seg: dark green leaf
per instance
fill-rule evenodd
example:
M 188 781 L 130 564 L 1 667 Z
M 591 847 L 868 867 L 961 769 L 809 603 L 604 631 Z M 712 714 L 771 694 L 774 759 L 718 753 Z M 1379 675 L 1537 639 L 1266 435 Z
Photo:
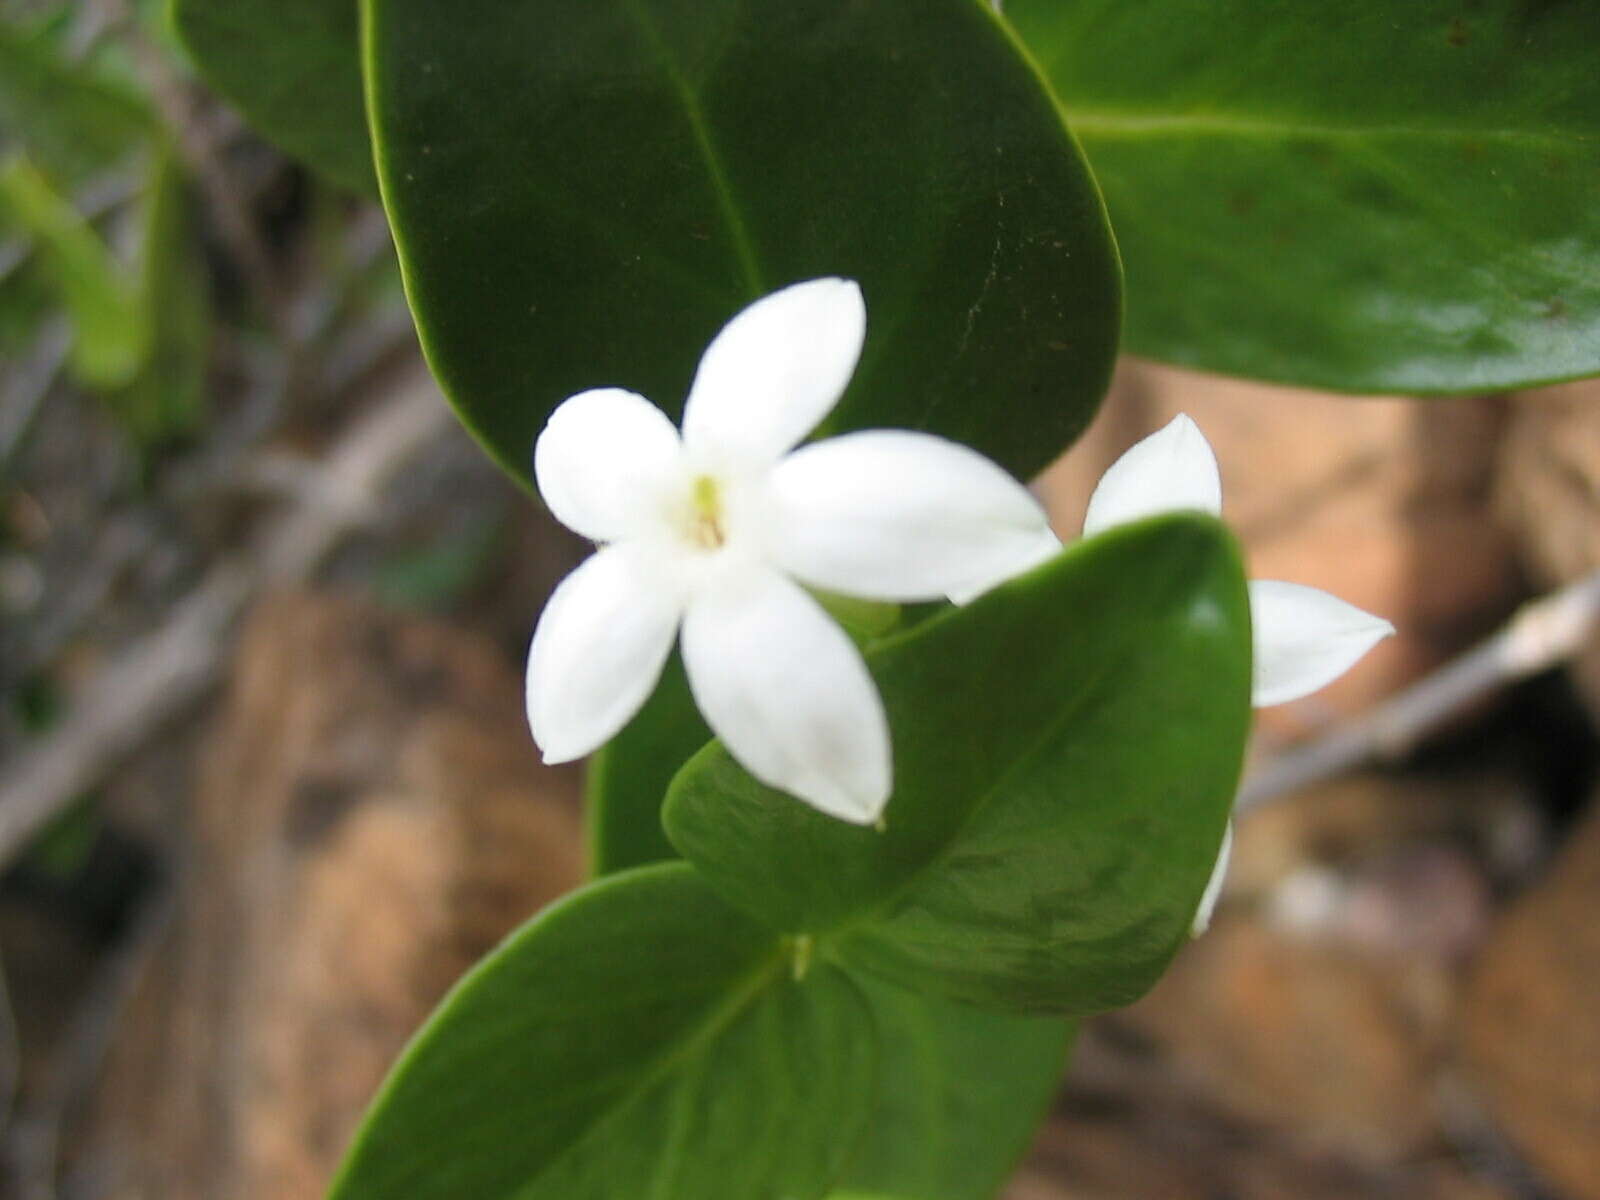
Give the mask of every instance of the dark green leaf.
M 1021 1153 L 1058 1081 L 1073 1028 L 1060 1020 L 994 1014 L 916 994 L 869 978 L 859 981 L 873 1010 L 881 1052 L 877 1102 L 845 1179 L 855 1188 L 901 1185 L 900 1195 L 918 1200 L 988 1200 Z M 591 762 L 589 780 L 591 863 L 595 875 L 677 855 L 660 829 L 660 803 L 676 768 L 711 737 L 695 708 L 676 654 L 654 696 L 633 723 Z
M 1046 69 L 1104 189 L 1128 272 L 1128 347 L 1138 353 L 1223 372 L 1347 390 L 1446 392 L 1497 388 L 1600 372 L 1600 11 L 1591 0 L 1358 0 L 1332 5 L 1256 0 L 1006 0 L 1005 13 Z
M 867 660 L 890 716 L 896 780 L 882 833 L 833 820 L 749 777 L 717 743 L 700 752 L 672 783 L 663 817 L 670 839 L 729 899 L 780 929 L 817 935 L 819 950 L 922 989 L 996 1008 L 1078 1015 L 1127 1003 L 1149 986 L 1183 940 L 1211 868 L 1233 798 L 1249 722 L 1250 648 L 1248 602 L 1235 546 L 1221 525 L 1199 515 L 1178 515 L 1114 530 L 1075 546 L 1029 575 L 867 652 Z
M 887 425 L 929 430 L 973 445 L 1021 476 L 1038 471 L 1083 429 L 1105 389 L 1119 321 L 1117 266 L 1097 193 L 1047 91 L 985 2 L 970 0 L 460 0 L 367 0 L 366 45 L 376 160 L 421 334 L 433 368 L 466 422 L 507 470 L 526 481 L 534 439 L 552 408 L 568 395 L 601 384 L 634 388 L 676 415 L 706 341 L 746 302 L 795 280 L 839 274 L 862 282 L 870 315 L 867 348 L 854 382 L 823 431 Z
M 870 979 L 862 983 L 880 1032 L 879 1100 L 842 1185 L 847 1191 L 882 1192 L 918 1200 L 990 1200 L 1023 1153 L 1059 1081 L 1075 1027 L 1057 1018 L 1016 1017 L 945 1002 Z
M 509 939 L 459 985 L 409 1048 L 378 1098 L 330 1195 L 335 1200 L 611 1200 L 621 1197 L 694 1197 L 698 1200 L 807 1200 L 825 1193 L 862 1128 L 873 1093 L 875 1054 L 871 1017 L 859 992 L 840 971 L 819 964 L 797 984 L 776 937 L 722 903 L 686 864 L 672 863 L 609 877 L 560 902 Z
M 371 193 L 375 186 L 363 104 L 359 49 L 357 0 L 171 0 L 172 20 L 178 36 L 207 80 L 236 105 L 255 128 L 290 153 L 346 187 Z M 437 9 L 447 19 L 456 9 L 442 4 Z

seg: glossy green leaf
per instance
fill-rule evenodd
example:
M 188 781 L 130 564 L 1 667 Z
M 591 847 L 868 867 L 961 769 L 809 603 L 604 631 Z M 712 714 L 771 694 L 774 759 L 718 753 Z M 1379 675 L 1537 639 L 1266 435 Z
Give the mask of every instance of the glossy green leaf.
M 879 1101 L 841 1185 L 845 1191 L 881 1192 L 915 1200 L 991 1200 L 1024 1152 L 1057 1087 L 1075 1026 L 1057 1018 L 1019 1017 L 953 1004 L 868 978 L 861 981 L 876 1020 L 880 1041 Z
M 77 379 L 90 388 L 109 389 L 126 387 L 145 363 L 150 344 L 149 312 L 141 305 L 128 273 L 103 240 L 28 159 L 18 157 L 0 166 L 0 226 L 29 236 L 41 270 L 73 324 L 73 342 L 69 365 Z
M 380 179 L 426 353 L 448 396 L 497 461 L 526 481 L 534 438 L 555 404 L 592 386 L 625 385 L 678 414 L 700 353 L 717 329 L 750 300 L 798 279 L 840 274 L 862 282 L 870 326 L 861 368 L 822 432 L 877 425 L 926 429 L 971 444 L 1023 476 L 1049 463 L 1085 426 L 1105 389 L 1119 324 L 1117 264 L 1098 195 L 1046 89 L 984 0 L 459 0 L 366 0 L 367 92 Z
M 1286 4 L 1273 0 L 1006 0 L 1005 13 L 1051 78 L 1105 192 L 1128 272 L 1128 347 L 1138 353 L 1222 372 L 1347 390 L 1446 392 L 1496 388 L 1600 372 L 1600 7 L 1588 0 L 1350 0 L 1336 5 Z
M 171 19 L 180 40 L 206 79 L 238 107 L 252 126 L 290 154 L 347 187 L 369 193 L 376 188 L 362 99 L 357 0 L 171 0 Z M 438 12 L 447 18 L 454 6 L 439 5 Z
M 870 1014 L 856 986 L 831 966 L 817 966 L 796 984 L 777 937 L 722 903 L 687 865 L 675 862 L 614 876 L 570 896 L 524 927 L 458 985 L 404 1055 L 376 1102 L 332 1190 L 332 1200 L 607 1200 L 623 1197 L 694 1197 L 698 1200 L 808 1200 L 822 1195 L 838 1173 L 866 1118 L 873 1091 L 875 1048 Z
M 730 900 L 780 929 L 815 936 L 818 956 L 857 964 L 915 987 L 990 1007 L 1077 1015 L 1129 1003 L 1152 983 L 1183 940 L 1213 863 L 1234 794 L 1249 722 L 1250 631 L 1243 574 L 1231 536 L 1213 519 L 1187 514 L 1144 521 L 1079 543 L 1036 571 L 867 652 L 867 660 L 888 711 L 895 754 L 895 786 L 882 832 L 841 823 L 755 781 L 716 743 L 699 753 L 673 783 L 663 815 L 670 840 Z
M 858 979 L 873 1010 L 880 1050 L 877 1100 L 844 1179 L 853 1187 L 901 1185 L 899 1195 L 924 1200 L 989 1200 L 1028 1142 L 1056 1086 L 1073 1030 L 1062 1020 L 991 1013 L 922 995 L 869 978 Z M 675 655 L 653 697 L 632 724 L 591 763 L 589 781 L 591 870 L 598 875 L 677 855 L 661 831 L 659 811 L 671 774 L 711 737 L 693 704 L 680 662 Z

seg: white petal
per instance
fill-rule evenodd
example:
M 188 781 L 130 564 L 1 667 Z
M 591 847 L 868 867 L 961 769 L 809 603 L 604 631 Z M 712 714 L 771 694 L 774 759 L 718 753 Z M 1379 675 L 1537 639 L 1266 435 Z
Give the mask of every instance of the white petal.
M 789 286 L 754 303 L 735 316 L 707 347 L 686 403 L 683 426 L 685 442 L 697 452 L 757 464 L 771 463 L 801 441 L 835 405 L 855 369 L 864 339 L 866 316 L 860 287 L 849 279 L 825 278 Z
M 1105 472 L 1090 499 L 1083 528 L 1085 536 L 1160 513 L 1195 509 L 1215 516 L 1221 512 L 1221 486 L 1217 463 L 1212 449 L 1194 421 L 1182 413 L 1162 429 L 1135 444 Z
M 652 691 L 670 651 L 682 611 L 682 600 L 669 583 L 670 576 L 635 546 L 626 544 L 604 547 L 573 571 L 555 590 L 540 619 L 530 648 L 526 688 L 527 711 L 533 735 L 548 763 L 568 762 L 597 749 L 628 722 Z
M 735 759 L 762 782 L 790 793 L 826 813 L 861 825 L 875 822 L 887 801 L 891 784 L 890 740 L 886 717 L 874 684 L 855 646 L 810 596 L 790 580 L 766 568 L 752 567 L 733 573 L 702 589 L 690 602 L 683 625 L 683 653 L 691 689 L 704 716 Z
M 1191 925 L 1190 937 L 1198 937 L 1208 929 L 1225 881 L 1231 856 L 1233 840 L 1233 828 L 1231 820 L 1226 829 L 1215 863 Z
M 987 576 L 978 576 L 968 580 L 963 586 L 949 590 L 948 597 L 955 605 L 965 605 L 984 593 L 1052 559 L 1062 548 L 1062 542 L 1048 528 L 1031 542 L 1018 544 L 1015 558 L 1008 562 L 996 564 L 994 570 Z
M 1253 705 L 1261 707 L 1285 703 L 1315 692 L 1347 671 L 1376 643 L 1395 632 L 1393 625 L 1316 588 L 1281 581 L 1257 580 L 1249 583 L 1254 649 Z
M 1045 513 L 1027 490 L 1000 467 L 966 446 L 927 434 L 877 429 L 833 438 L 800 449 L 780 462 L 769 477 L 769 552 L 784 568 L 810 584 L 843 593 L 885 600 L 909 601 L 940 598 L 950 593 L 971 594 L 1038 562 L 1052 538 Z
M 575 532 L 597 541 L 608 541 L 637 533 L 660 512 L 659 495 L 681 469 L 682 452 L 678 433 L 668 417 L 645 398 L 617 388 L 590 390 L 570 397 L 554 410 L 535 444 L 535 477 L 542 497 L 557 519 Z

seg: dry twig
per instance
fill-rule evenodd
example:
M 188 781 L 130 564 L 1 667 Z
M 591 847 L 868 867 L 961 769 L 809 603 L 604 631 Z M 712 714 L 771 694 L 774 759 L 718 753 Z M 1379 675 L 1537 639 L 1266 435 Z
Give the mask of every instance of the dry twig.
M 1394 761 L 1404 756 L 1426 736 L 1472 702 L 1500 688 L 1566 661 L 1587 643 L 1600 620 L 1600 570 L 1566 587 L 1526 605 L 1508 624 L 1482 644 L 1357 719 L 1273 757 L 1246 779 L 1236 805 L 1239 813 L 1372 761 Z
M 12 460 L 23 444 L 38 412 L 58 381 L 69 357 L 73 333 L 65 318 L 57 317 L 48 322 L 28 354 L 13 373 L 0 404 L 0 480 L 9 475 Z
M 207 692 L 218 679 L 227 636 L 250 599 L 261 590 L 302 582 L 340 541 L 372 521 L 383 486 L 409 459 L 450 426 L 449 412 L 431 380 L 423 376 L 359 420 L 329 454 L 313 486 L 248 551 L 221 561 L 160 627 L 102 671 L 68 717 L 48 738 L 18 756 L 0 778 L 0 863 L 5 863 L 75 796 L 94 786 L 116 762 Z
M 38 1086 L 32 1087 L 26 1104 L 20 1105 L 6 1136 L 15 1200 L 58 1200 L 57 1176 L 61 1158 L 63 1133 L 75 1107 L 89 1094 L 100 1072 L 125 1009 L 157 945 L 171 927 L 177 909 L 175 892 L 165 889 L 143 907 L 134 930 L 98 968 L 84 999 L 78 1004 L 62 1038 L 62 1048 L 53 1057 Z

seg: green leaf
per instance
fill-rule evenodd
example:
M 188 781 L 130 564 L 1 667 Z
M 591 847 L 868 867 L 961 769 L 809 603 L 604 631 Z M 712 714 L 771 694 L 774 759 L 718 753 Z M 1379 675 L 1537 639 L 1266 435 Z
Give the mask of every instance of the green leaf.
M 525 926 L 461 982 L 406 1052 L 375 1104 L 331 1192 L 331 1200 L 610 1200 L 620 1197 L 694 1197 L 698 1200 L 805 1200 L 822 1195 L 838 1173 L 868 1113 L 876 1061 L 871 1017 L 859 992 L 841 972 L 821 964 L 796 984 L 777 937 L 723 904 L 686 864 L 672 863 L 610 877 L 565 899 Z
M 239 108 L 254 128 L 289 153 L 343 186 L 370 194 L 376 187 L 363 107 L 359 49 L 357 0 L 171 0 L 171 20 L 179 38 L 206 79 Z M 455 11 L 448 4 L 439 8 L 442 17 Z
M 0 155 L 25 159 L 38 174 L 23 186 L 34 193 L 33 218 L 46 224 L 45 239 L 56 247 L 39 249 L 38 229 L 21 228 L 27 239 L 0 248 L 0 353 L 26 354 L 48 317 L 59 308 L 64 283 L 78 323 L 89 332 L 75 365 L 81 381 L 125 377 L 131 362 L 121 355 L 141 335 L 136 326 L 124 322 L 118 301 L 105 288 L 106 276 L 88 261 L 98 256 L 115 266 L 96 236 L 77 219 L 73 197 L 121 190 L 115 173 L 137 166 L 136 157 L 148 147 L 157 127 L 149 108 L 118 71 L 101 62 L 68 59 L 62 47 L 67 22 L 42 10 L 0 16 Z M 40 184 L 50 195 L 37 195 Z
M 130 383 L 145 361 L 150 347 L 150 320 L 124 270 L 107 245 L 29 160 L 17 156 L 0 167 L 0 224 L 17 229 L 33 239 L 38 263 L 72 321 L 74 336 L 70 365 L 74 375 L 86 386 L 98 389 L 120 388 Z
M 857 964 L 921 990 L 995 1008 L 1078 1015 L 1129 1003 L 1152 983 L 1183 940 L 1214 861 L 1237 783 L 1249 721 L 1250 631 L 1243 572 L 1231 536 L 1211 518 L 1186 514 L 1152 519 L 1081 542 L 1029 575 L 867 652 L 867 660 L 888 712 L 895 755 L 895 785 L 883 832 L 846 825 L 756 782 L 716 743 L 701 751 L 673 782 L 663 816 L 670 839 L 728 899 L 777 928 L 816 937 L 818 956 Z
M 150 447 L 198 428 L 206 409 L 206 378 L 211 328 L 208 276 L 194 234 L 188 195 L 183 175 L 170 148 L 158 151 L 145 198 L 144 234 L 136 300 L 149 333 L 145 357 L 138 374 L 126 388 L 107 394 L 106 401 L 139 445 Z
M 534 438 L 560 400 L 587 387 L 616 384 L 641 392 L 676 416 L 705 343 L 745 303 L 795 280 L 839 274 L 862 282 L 870 326 L 861 368 L 823 432 L 871 426 L 921 428 L 973 445 L 1021 476 L 1044 467 L 1084 428 L 1105 390 L 1119 324 L 1118 269 L 1098 195 L 1044 85 L 983 0 L 460 0 L 366 0 L 367 91 L 379 176 L 428 360 L 463 419 L 505 469 L 526 482 Z
M 141 98 L 88 65 L 66 61 L 45 34 L 29 34 L 19 27 L 0 21 L 0 142 L 20 147 L 58 186 L 74 188 L 96 173 L 118 165 L 139 148 L 156 129 L 153 116 Z
M 880 1033 L 879 1097 L 864 1138 L 842 1181 L 847 1190 L 885 1193 L 925 1200 L 990 1200 L 1024 1152 L 1058 1085 L 1075 1026 L 1056 1018 L 1016 1017 L 949 1003 L 874 980 L 861 980 Z
M 142 207 L 142 236 L 137 267 L 125 267 L 98 235 L 30 162 L 19 157 L 0 167 L 0 219 L 31 235 L 39 268 L 72 321 L 74 336 L 69 364 L 76 379 L 99 396 L 130 436 L 144 448 L 192 430 L 203 415 L 210 318 L 207 277 L 193 233 L 183 178 L 169 147 L 155 145 Z
M 594 876 L 679 857 L 662 830 L 660 811 L 669 783 L 684 763 L 712 737 L 690 693 L 680 654 L 674 650 L 650 699 L 628 725 L 588 762 L 586 801 L 590 870 Z
M 812 594 L 824 609 L 859 646 L 865 646 L 893 632 L 901 623 L 905 615 L 904 606 L 895 603 L 875 601 L 812 588 Z
M 855 1187 L 899 1185 L 919 1200 L 989 1200 L 1026 1145 L 1057 1084 L 1073 1029 L 1061 1020 L 998 1015 L 916 994 L 867 977 L 858 980 L 871 1006 L 879 1035 L 881 1057 L 875 1106 L 845 1179 Z M 589 779 L 591 866 L 597 875 L 677 855 L 660 828 L 660 805 L 673 772 L 711 736 L 694 706 L 679 658 L 675 654 L 654 696 L 634 722 L 591 763 Z
M 1600 72 L 1600 7 L 1588 0 L 1405 0 L 1359 0 L 1333 5 L 1244 0 L 1006 0 L 1005 14 L 1047 71 L 1104 189 L 1128 272 L 1128 347 L 1138 353 L 1226 373 L 1354 391 L 1452 392 L 1500 388 L 1600 372 Z

